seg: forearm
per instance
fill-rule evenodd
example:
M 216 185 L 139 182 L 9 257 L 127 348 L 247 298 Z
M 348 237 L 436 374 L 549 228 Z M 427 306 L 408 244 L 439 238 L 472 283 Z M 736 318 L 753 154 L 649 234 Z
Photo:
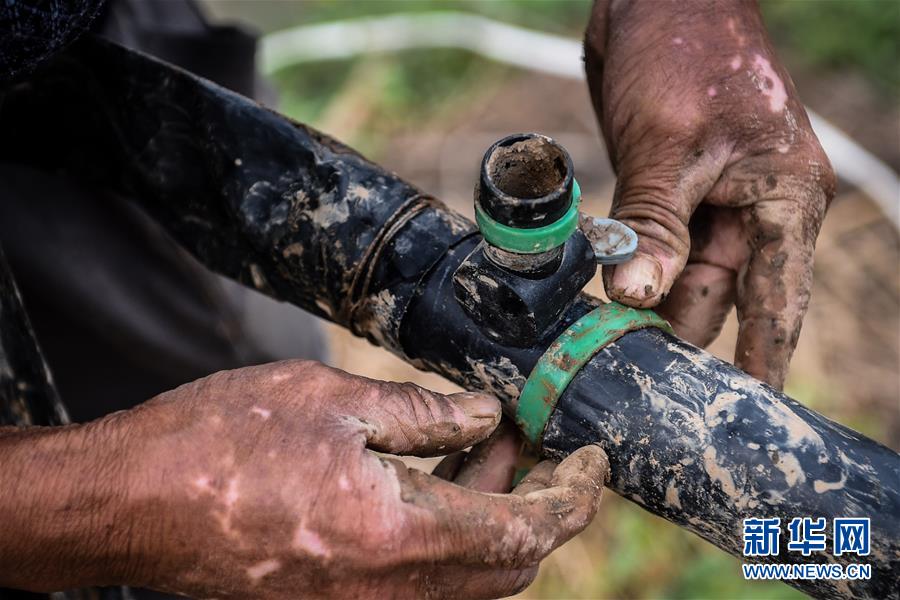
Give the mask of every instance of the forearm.
M 85 425 L 58 427 L 0 428 L 0 551 L 0 586 L 40 591 L 51 591 L 83 586 L 124 583 L 135 576 L 140 553 L 133 539 L 134 515 L 129 513 L 125 480 L 129 462 L 120 419 L 113 417 Z

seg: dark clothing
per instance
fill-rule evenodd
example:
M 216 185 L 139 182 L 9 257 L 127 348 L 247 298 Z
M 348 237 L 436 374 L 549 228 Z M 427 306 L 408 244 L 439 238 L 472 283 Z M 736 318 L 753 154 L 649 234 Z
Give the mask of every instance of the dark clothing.
M 86 421 L 136 404 L 156 394 L 216 371 L 290 357 L 325 359 L 324 340 L 312 317 L 296 308 L 276 302 L 210 272 L 180 247 L 151 219 L 127 199 L 88 187 L 66 175 L 48 173 L 18 164 L 0 163 L 0 236 L 34 328 L 63 399 L 74 421 Z M 250 97 L 259 92 L 254 66 L 256 38 L 238 27 L 209 25 L 193 3 L 164 0 L 120 0 L 107 5 L 93 23 L 93 28 L 112 40 L 155 55 Z
M 11 80 L 24 78 L 44 61 L 73 41 L 87 30 L 100 12 L 106 0 L 4 0 L 0 12 L 0 84 Z

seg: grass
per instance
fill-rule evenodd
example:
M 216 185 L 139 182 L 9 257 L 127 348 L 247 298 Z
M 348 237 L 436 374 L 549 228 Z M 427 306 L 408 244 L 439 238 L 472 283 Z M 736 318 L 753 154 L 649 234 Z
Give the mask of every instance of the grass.
M 779 49 L 795 67 L 826 71 L 855 70 L 860 72 L 888 98 L 895 99 L 900 90 L 900 70 L 897 65 L 900 54 L 900 4 L 894 0 L 809 1 L 769 0 L 761 3 L 768 28 Z
M 300 66 L 282 70 L 273 77 L 279 95 L 279 110 L 302 122 L 310 123 L 339 136 L 344 132 L 343 140 L 368 155 L 377 157 L 380 142 L 398 134 L 450 116 L 483 90 L 500 84 L 513 72 L 511 68 L 482 60 L 464 51 L 452 49 L 436 49 L 427 51 L 405 51 L 386 56 L 377 56 Z M 354 122 L 354 127 L 344 127 L 344 122 Z

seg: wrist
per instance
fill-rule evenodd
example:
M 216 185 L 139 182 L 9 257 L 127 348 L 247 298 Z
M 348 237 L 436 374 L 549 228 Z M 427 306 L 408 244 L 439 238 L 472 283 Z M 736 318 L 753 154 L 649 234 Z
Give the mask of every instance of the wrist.
M 701 34 L 701 38 L 716 37 L 725 30 L 736 36 L 740 34 L 730 30 L 739 25 L 741 29 L 764 30 L 758 0 L 720 0 L 712 4 L 707 0 L 689 0 L 654 2 L 642 2 L 630 0 L 595 0 L 586 30 L 585 43 L 585 52 L 602 58 L 608 37 L 618 33 L 625 35 L 647 35 L 648 30 L 669 31 L 676 36 L 687 37 L 694 33 Z
M 9 535 L 0 535 L 0 585 L 40 591 L 50 591 L 92 585 L 110 585 L 137 582 L 141 574 L 141 545 L 135 537 L 144 535 L 135 522 L 129 499 L 130 466 L 125 412 L 89 424 L 60 427 L 36 427 L 4 431 L 0 437 L 0 521 Z

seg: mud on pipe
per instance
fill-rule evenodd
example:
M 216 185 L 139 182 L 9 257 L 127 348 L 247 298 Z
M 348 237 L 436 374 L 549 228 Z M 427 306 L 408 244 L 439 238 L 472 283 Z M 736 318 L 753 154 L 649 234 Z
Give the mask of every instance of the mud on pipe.
M 454 274 L 483 243 L 474 226 L 433 198 L 329 138 L 178 69 L 104 42 L 88 39 L 73 46 L 32 79 L 6 92 L 0 110 L 0 157 L 69 173 L 95 186 L 112 189 L 136 200 L 209 267 L 342 325 L 424 369 L 435 371 L 468 388 L 494 392 L 511 414 L 527 377 L 546 349 L 570 325 L 598 306 L 598 301 L 583 294 L 565 307 L 545 331 L 535 326 L 531 343 L 515 345 L 502 333 L 478 325 L 457 298 Z M 825 597 L 897 597 L 900 574 L 900 460 L 896 453 L 813 412 L 719 360 L 657 329 L 632 331 L 601 350 L 582 368 L 559 400 L 543 439 L 543 452 L 558 457 L 585 443 L 598 442 L 608 450 L 614 471 L 611 488 L 649 510 L 691 530 L 730 553 L 740 553 L 741 518 L 765 516 L 871 517 L 873 579 L 853 582 L 789 582 L 813 595 Z M 559 260 L 576 259 L 579 248 L 564 247 Z M 771 560 L 790 563 L 798 558 L 785 552 Z M 842 563 L 849 558 L 828 556 L 822 558 Z

